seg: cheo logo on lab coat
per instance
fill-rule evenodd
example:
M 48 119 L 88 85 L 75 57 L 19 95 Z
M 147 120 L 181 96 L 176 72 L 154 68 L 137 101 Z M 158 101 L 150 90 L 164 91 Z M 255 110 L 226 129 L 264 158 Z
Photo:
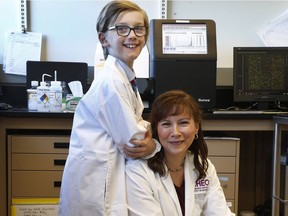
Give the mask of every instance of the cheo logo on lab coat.
M 203 178 L 205 179 L 201 179 L 196 182 L 195 187 L 195 194 L 197 194 L 206 193 L 209 187 L 210 181 L 208 178 Z

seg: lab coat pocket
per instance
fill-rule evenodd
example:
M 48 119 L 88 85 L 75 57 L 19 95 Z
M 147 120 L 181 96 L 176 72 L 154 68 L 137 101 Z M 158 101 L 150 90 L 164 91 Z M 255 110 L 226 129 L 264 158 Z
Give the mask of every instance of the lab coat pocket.
M 205 201 L 206 197 L 205 199 L 205 194 L 201 193 L 203 194 L 195 194 L 195 198 L 194 213 L 195 216 L 198 215 L 200 216 L 202 212 L 203 208 L 204 210 Z
M 106 214 L 113 216 L 128 216 L 128 212 L 127 207 L 126 205 L 116 205 L 112 206 L 111 212 L 109 212 Z
M 92 206 L 98 206 L 98 208 L 102 209 L 104 205 L 105 189 L 105 177 L 107 174 L 108 167 L 107 162 L 107 155 L 106 153 L 102 154 L 103 153 L 98 152 L 96 157 L 95 155 L 93 156 L 86 155 L 81 157 L 81 164 L 79 170 L 81 173 L 81 178 L 79 179 L 79 183 L 81 186 L 80 190 L 82 194 L 81 198 L 82 196 L 88 205 L 89 202 Z

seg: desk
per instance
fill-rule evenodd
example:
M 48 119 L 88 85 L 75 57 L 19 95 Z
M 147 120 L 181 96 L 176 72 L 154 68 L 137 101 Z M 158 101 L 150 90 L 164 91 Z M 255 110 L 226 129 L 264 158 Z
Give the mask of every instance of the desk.
M 272 161 L 273 137 L 274 125 L 272 116 L 254 115 L 221 115 L 205 114 L 202 123 L 202 127 L 205 135 L 210 135 L 210 133 L 215 133 L 220 136 L 238 137 L 241 139 L 240 152 L 240 165 L 239 188 L 239 211 L 246 210 L 253 210 L 254 206 L 261 203 L 269 197 L 271 197 Z M 0 112 L 0 215 L 6 216 L 8 212 L 7 205 L 7 153 L 7 136 L 15 131 L 20 132 L 26 130 L 37 132 L 37 130 L 54 130 L 58 131 L 65 130 L 70 130 L 72 126 L 73 114 L 69 113 L 49 113 L 27 112 L 27 110 L 12 110 L 10 111 Z
M 284 197 L 281 197 L 281 190 L 280 186 L 281 184 L 280 180 L 281 170 L 281 166 L 280 159 L 281 155 L 282 135 L 282 131 L 284 130 L 288 130 L 288 116 L 276 116 L 272 119 L 274 119 L 275 128 L 274 133 L 274 147 L 273 168 L 273 181 L 272 202 L 272 216 L 276 216 L 280 215 L 281 212 L 279 207 L 281 203 L 288 205 L 287 194 L 287 186 L 288 188 L 287 181 L 285 186 L 286 190 L 286 196 L 284 193 Z M 288 213 L 288 208 L 286 205 L 286 208 L 283 208 L 283 215 L 287 215 Z M 285 179 L 287 179 L 287 165 L 285 168 L 286 172 L 286 176 Z

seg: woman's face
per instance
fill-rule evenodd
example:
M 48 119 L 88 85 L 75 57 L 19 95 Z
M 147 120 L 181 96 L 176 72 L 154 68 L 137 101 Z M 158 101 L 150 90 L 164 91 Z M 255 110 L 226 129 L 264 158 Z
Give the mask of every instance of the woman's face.
M 186 154 L 187 150 L 194 140 L 195 136 L 198 132 L 199 126 L 194 122 L 193 118 L 186 114 L 184 113 L 178 115 L 172 116 L 168 116 L 167 118 L 160 121 L 157 126 L 157 129 L 159 140 L 164 150 L 165 155 L 182 155 Z
M 136 36 L 134 31 L 131 29 L 129 36 L 118 36 L 116 29 L 112 30 L 108 30 L 106 33 L 102 33 L 102 46 L 108 47 L 109 54 L 122 61 L 132 68 L 134 60 L 138 57 L 142 49 L 145 45 L 145 36 Z M 131 12 L 128 12 L 124 14 L 118 19 L 114 25 L 119 26 L 119 25 L 128 26 L 132 28 L 139 26 L 144 26 L 144 18 L 142 13 L 135 11 Z M 101 34 L 99 38 L 101 41 Z

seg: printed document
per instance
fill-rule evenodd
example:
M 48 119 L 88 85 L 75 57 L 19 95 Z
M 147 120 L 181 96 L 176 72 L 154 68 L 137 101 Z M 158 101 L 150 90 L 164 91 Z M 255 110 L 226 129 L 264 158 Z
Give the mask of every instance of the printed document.
M 26 75 L 26 61 L 30 60 L 33 61 L 40 61 L 41 52 L 42 34 L 40 33 L 28 32 L 24 33 L 20 32 L 7 32 L 5 36 L 3 63 L 3 68 L 4 72 L 9 74 Z
M 282 14 L 276 18 L 270 23 L 266 26 L 258 31 L 258 34 L 261 39 L 265 45 L 266 46 L 288 46 L 288 36 L 287 38 L 288 32 L 288 10 L 287 10 Z

